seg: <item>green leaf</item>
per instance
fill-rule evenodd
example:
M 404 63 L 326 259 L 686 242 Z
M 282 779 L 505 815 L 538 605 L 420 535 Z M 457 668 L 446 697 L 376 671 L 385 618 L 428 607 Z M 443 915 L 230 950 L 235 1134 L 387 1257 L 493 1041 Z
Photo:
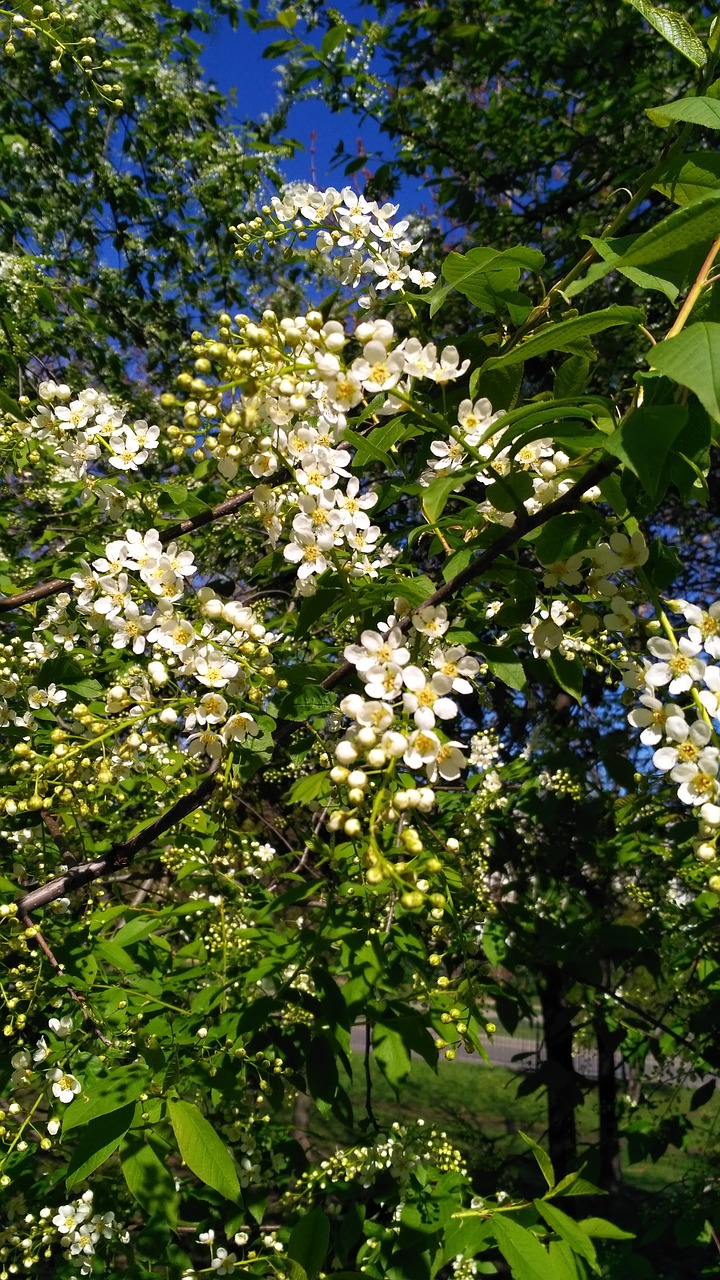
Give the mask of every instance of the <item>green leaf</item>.
M 585 1231 L 580 1227 L 578 1223 L 554 1205 L 542 1200 L 536 1199 L 534 1203 L 536 1210 L 556 1234 L 566 1241 L 572 1250 L 584 1258 L 597 1274 L 600 1270 L 596 1252 L 591 1240 Z
M 691 152 L 668 157 L 654 186 L 655 190 L 680 205 L 685 205 L 702 198 L 709 192 L 720 189 L 720 154 L 710 151 Z
M 449 497 L 462 481 L 462 476 L 456 472 L 450 475 L 439 477 L 431 482 L 427 489 L 423 490 L 422 504 L 428 523 L 435 524 L 442 514 Z
M 683 251 L 698 246 L 703 248 L 701 259 L 705 256 L 706 249 L 715 237 L 720 219 L 720 191 L 712 191 L 701 199 L 675 210 L 647 231 L 636 238 L 626 252 L 622 253 L 618 266 L 624 269 L 632 267 L 647 268 L 672 258 Z
M 160 922 L 155 914 L 150 915 L 144 913 L 127 921 L 113 937 L 113 942 L 122 947 L 127 947 L 148 936 L 158 929 Z
M 634 325 L 644 322 L 644 313 L 636 307 L 614 305 L 599 311 L 562 321 L 548 323 L 522 343 L 505 353 L 488 359 L 483 366 L 483 370 L 514 365 L 552 351 L 574 352 L 591 335 L 619 325 Z
M 511 648 L 488 646 L 482 647 L 478 650 L 486 663 L 491 674 L 508 686 L 521 692 L 526 688 L 527 681 L 524 667 Z
M 688 411 L 684 405 L 642 405 L 605 441 L 605 447 L 609 453 L 618 458 L 636 475 L 652 499 L 656 500 L 661 496 L 660 489 L 665 461 L 672 446 L 687 421 Z
M 555 650 L 546 661 L 549 668 L 557 684 L 576 701 L 580 704 L 582 699 L 583 677 L 583 666 L 578 658 L 569 659 Z
M 588 236 L 586 237 L 606 265 L 595 264 L 591 267 L 586 276 L 568 287 L 567 294 L 571 297 L 576 295 L 611 271 L 617 271 L 642 289 L 659 291 L 665 294 L 672 303 L 676 300 L 680 286 L 659 272 L 650 272 L 634 266 L 626 266 L 624 257 L 640 237 L 635 235 L 610 239 L 605 239 Z M 668 270 L 677 272 L 680 265 L 677 261 L 676 257 L 672 257 Z
M 635 1233 L 627 1232 L 607 1220 L 597 1217 L 591 1217 L 581 1220 L 578 1224 L 588 1236 L 596 1238 L 619 1239 L 630 1239 L 635 1238 Z
M 290 688 L 277 694 L 276 701 L 278 716 L 282 719 L 294 721 L 304 721 L 316 715 L 326 714 L 334 709 L 338 703 L 336 697 L 331 691 L 327 691 L 315 684 L 310 683 L 303 687 Z
M 565 561 L 573 554 L 586 550 L 597 542 L 601 527 L 598 519 L 583 512 L 564 514 L 551 518 L 541 529 L 535 540 L 535 552 L 541 564 L 548 566 Z
M 513 249 L 498 251 L 486 247 L 474 249 L 466 254 L 450 253 L 443 263 L 442 274 L 449 284 L 480 309 L 493 314 L 504 306 L 511 310 L 519 306 L 521 312 L 530 310 L 530 303 L 513 289 L 522 271 L 538 272 L 542 268 L 544 257 L 540 251 L 519 246 Z M 437 298 L 431 303 L 430 316 L 435 315 L 448 290 L 439 290 Z
M 588 359 L 579 355 L 571 355 L 558 368 L 554 381 L 554 394 L 556 398 L 569 398 L 579 395 L 584 391 L 588 384 L 591 364 Z
M 556 1181 L 554 1169 L 549 1155 L 528 1135 L 522 1131 L 518 1131 L 520 1136 L 532 1150 L 538 1164 L 548 1186 L 551 1190 L 556 1185 Z
M 178 1220 L 178 1199 L 173 1177 L 164 1160 L 158 1152 L 152 1138 L 142 1135 L 131 1134 L 122 1144 L 120 1155 L 122 1171 L 130 1193 L 149 1217 L 167 1221 L 175 1230 Z
M 645 113 L 653 123 L 664 128 L 677 121 L 714 129 L 720 129 L 720 101 L 704 96 L 697 96 L 680 99 L 659 107 L 646 109 Z
M 411 1069 L 411 1062 L 410 1053 L 401 1034 L 390 1026 L 378 1023 L 373 1028 L 372 1038 L 374 1057 L 391 1086 L 396 1089 L 409 1074 Z
M 669 9 L 656 7 L 645 0 L 625 0 L 642 15 L 645 20 L 673 47 L 697 67 L 704 67 L 707 61 L 707 56 L 704 45 L 691 26 L 683 16 Z
M 83 1091 L 66 1110 L 63 1121 L 63 1134 L 101 1116 L 114 1112 L 134 1101 L 149 1087 L 151 1076 L 145 1064 L 135 1064 L 126 1065 L 117 1064 L 113 1072 L 107 1077 L 93 1079 L 83 1087 Z
M 569 1174 L 559 1182 L 552 1192 L 553 1198 L 560 1196 L 593 1195 L 604 1195 L 608 1193 L 581 1177 L 580 1172 Z
M 237 1172 L 229 1151 L 213 1127 L 193 1103 L 169 1100 L 168 1109 L 171 1123 L 181 1156 L 193 1173 L 203 1182 L 217 1191 L 228 1200 L 237 1201 L 241 1195 Z
M 302 1217 L 292 1230 L 287 1248 L 288 1256 L 302 1266 L 309 1280 L 313 1280 L 322 1268 L 327 1252 L 330 1234 L 330 1226 L 327 1215 L 317 1206 Z
M 676 336 L 657 344 L 647 355 L 649 365 L 694 392 L 714 422 L 720 422 L 720 323 L 699 322 L 684 330 Z
M 88 1124 L 71 1156 L 66 1173 L 66 1184 L 69 1189 L 86 1178 L 96 1169 L 117 1149 L 133 1121 L 135 1110 L 135 1102 L 130 1102 L 116 1111 L 100 1117 Z
M 514 1280 L 553 1280 L 547 1252 L 536 1237 L 513 1220 L 501 1214 L 495 1214 L 491 1219 L 493 1231 L 500 1251 L 510 1267 Z
M 548 1253 L 552 1276 L 553 1280 L 585 1280 L 587 1273 L 582 1263 L 563 1240 L 551 1239 L 548 1244 Z

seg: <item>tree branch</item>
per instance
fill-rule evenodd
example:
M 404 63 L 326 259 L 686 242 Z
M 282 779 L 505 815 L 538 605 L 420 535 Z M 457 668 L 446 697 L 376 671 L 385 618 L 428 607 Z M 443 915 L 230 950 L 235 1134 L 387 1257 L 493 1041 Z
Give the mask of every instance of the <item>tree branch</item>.
M 199 785 L 180 799 L 168 810 L 128 840 L 112 847 L 107 853 L 96 859 L 73 867 L 64 874 L 29 892 L 18 903 L 18 915 L 23 917 L 72 891 L 80 888 L 112 872 L 130 865 L 139 852 L 148 847 L 158 838 L 173 826 L 200 806 L 213 792 L 217 762 L 209 773 L 205 775 Z
M 253 496 L 254 489 L 248 489 L 217 505 L 160 531 L 160 542 L 165 545 L 177 538 L 233 513 L 249 502 Z M 70 580 L 57 578 L 30 588 L 23 592 L 0 599 L 0 612 L 13 611 L 25 605 L 69 589 L 72 585 Z M 282 482 L 284 473 L 277 478 Z

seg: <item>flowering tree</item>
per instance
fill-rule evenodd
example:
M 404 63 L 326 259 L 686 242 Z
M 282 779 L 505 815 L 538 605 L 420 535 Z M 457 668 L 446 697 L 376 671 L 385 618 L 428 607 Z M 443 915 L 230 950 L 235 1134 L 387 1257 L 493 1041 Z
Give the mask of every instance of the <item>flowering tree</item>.
M 717 603 L 665 599 L 673 571 L 661 540 L 648 544 L 642 529 L 670 488 L 686 504 L 702 502 L 719 412 L 720 325 L 715 321 L 718 189 L 699 179 L 694 130 L 719 127 L 714 81 L 719 28 L 701 34 L 645 5 L 646 17 L 699 72 L 694 95 L 652 107 L 658 153 L 621 210 L 554 284 L 536 246 L 451 252 L 433 273 L 411 219 L 348 188 L 288 187 L 232 228 L 240 252 L 312 270 L 330 293 L 294 312 L 220 313 L 211 331 L 193 333 L 194 359 L 147 417 L 134 399 L 66 379 L 52 352 L 33 353 L 3 391 L 7 495 L 0 609 L 6 624 L 1 700 L 4 731 L 2 924 L 7 1053 L 1 1182 L 10 1203 L 0 1271 L 71 1277 L 124 1270 L 139 1277 L 248 1274 L 310 1280 L 324 1272 L 381 1277 L 491 1274 L 506 1262 L 517 1279 L 629 1272 L 627 1235 L 602 1218 L 570 1216 L 567 1198 L 595 1193 L 550 1131 L 553 1160 L 530 1140 L 543 1182 L 530 1201 L 474 1185 L 460 1153 L 428 1125 L 380 1127 L 372 1100 L 377 1072 L 399 1088 L 416 1053 L 427 1062 L 486 1052 L 489 1008 L 504 996 L 489 965 L 503 962 L 489 863 L 512 829 L 542 860 L 537 877 L 553 878 L 549 849 L 527 829 L 568 780 L 535 765 L 532 742 L 512 742 L 512 710 L 539 679 L 583 713 L 598 686 L 608 690 L 619 734 L 621 700 L 632 706 L 620 749 L 655 779 L 635 803 L 633 774 L 607 758 L 592 781 L 613 803 L 617 841 L 652 826 L 692 911 L 716 909 L 720 879 L 711 873 L 719 824 Z M 632 377 L 594 386 L 593 361 L 617 330 L 644 344 L 644 362 Z M 316 1147 L 303 1121 L 307 1101 L 349 1135 L 333 1154 Z M 454 290 L 476 310 L 472 331 L 445 343 L 441 309 Z M 588 286 L 611 291 L 619 274 L 649 305 L 575 306 Z M 17 39 L 43 39 L 51 16 L 39 6 L 7 16 Z M 632 218 L 659 190 L 677 204 L 637 236 Z M 350 1082 L 361 1071 L 365 1105 L 354 1114 Z M 52 507 L 52 522 L 37 522 L 38 494 Z M 365 1053 L 350 1057 L 352 1028 L 360 1029 Z M 626 876 L 644 884 L 640 849 Z M 596 886 L 604 874 L 600 854 L 585 879 Z

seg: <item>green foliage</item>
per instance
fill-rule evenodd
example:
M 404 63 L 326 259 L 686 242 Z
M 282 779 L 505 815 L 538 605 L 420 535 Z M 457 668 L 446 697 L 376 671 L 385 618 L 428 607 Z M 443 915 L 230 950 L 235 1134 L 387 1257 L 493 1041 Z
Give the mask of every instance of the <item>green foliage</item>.
M 178 1280 L 193 1274 L 436 1280 L 509 1270 L 515 1280 L 580 1280 L 646 1266 L 625 1227 L 592 1215 L 596 1197 L 616 1187 L 622 1141 L 631 1160 L 657 1160 L 699 1135 L 717 1069 L 718 748 L 717 607 L 681 576 L 710 539 L 702 505 L 714 501 L 711 449 L 720 421 L 720 346 L 716 272 L 720 169 L 694 126 L 715 128 L 717 42 L 704 19 L 634 1 L 609 13 L 511 1 L 482 19 L 462 1 L 396 13 L 378 0 L 370 24 L 318 7 L 312 42 L 300 10 L 248 8 L 247 22 L 282 37 L 266 53 L 283 59 L 285 91 L 324 89 L 331 104 L 365 101 L 402 148 L 374 173 L 376 193 L 429 166 L 441 209 L 467 233 L 430 278 L 412 263 L 416 230 L 347 190 L 326 195 L 293 187 L 255 213 L 283 114 L 237 138 L 221 96 L 202 82 L 195 33 L 239 12 L 229 0 L 195 12 L 128 2 L 97 18 L 85 4 L 55 20 L 27 5 L 5 41 L 0 174 L 4 194 L 2 455 L 8 495 L 0 516 L 0 612 L 8 619 L 1 676 L 4 1025 L 0 1185 L 11 1194 L 2 1265 L 68 1280 L 79 1270 Z M 487 1061 L 495 1013 L 509 1032 L 542 1018 L 545 1056 L 530 1051 L 503 1116 L 509 1130 L 530 1115 L 525 1183 L 461 1149 L 437 1118 L 402 1113 L 423 1072 L 451 1071 L 459 1053 Z M 591 1085 L 574 1070 L 573 1047 L 582 1036 L 596 1045 L 600 1135 L 581 1159 L 575 1123 Z M 661 1107 L 641 1084 L 648 1066 L 695 1077 L 688 1111 Z M 261 311 L 237 314 L 236 253 L 244 259 Z M 617 1051 L 638 1079 L 636 1108 L 614 1086 Z M 680 1217 L 687 1249 L 709 1245 L 705 1218 Z M 487 1076 L 478 1064 L 464 1106 L 478 1111 Z M 107 391 L 148 411 L 131 425 Z M 548 1105 L 547 1138 L 529 1110 Z

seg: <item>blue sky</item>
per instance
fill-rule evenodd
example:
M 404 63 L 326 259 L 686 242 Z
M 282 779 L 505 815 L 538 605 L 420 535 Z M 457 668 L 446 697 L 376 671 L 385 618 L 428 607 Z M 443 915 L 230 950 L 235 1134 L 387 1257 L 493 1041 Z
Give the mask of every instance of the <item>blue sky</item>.
M 348 110 L 335 115 L 318 99 L 296 103 L 290 114 L 288 135 L 301 143 L 303 148 L 293 158 L 283 162 L 283 170 L 288 180 L 314 181 L 319 187 L 342 186 L 351 181 L 362 188 L 362 174 L 349 179 L 344 176 L 342 165 L 331 169 L 330 161 L 340 138 L 350 156 L 358 154 L 360 139 L 366 153 L 387 149 L 388 143 L 374 123 Z M 242 20 L 235 32 L 227 20 L 222 20 L 212 35 L 203 38 L 204 50 L 202 61 L 208 76 L 226 93 L 234 92 L 236 103 L 233 113 L 238 122 L 259 117 L 261 113 L 271 111 L 277 99 L 277 61 L 263 57 L 263 49 L 286 34 L 279 28 L 254 33 Z M 414 183 L 408 183 L 401 193 L 403 211 L 411 211 L 429 203 L 428 194 Z M 346 2 L 342 8 L 343 15 L 352 20 L 361 17 L 361 5 Z M 184 7 L 195 7 L 189 1 Z

